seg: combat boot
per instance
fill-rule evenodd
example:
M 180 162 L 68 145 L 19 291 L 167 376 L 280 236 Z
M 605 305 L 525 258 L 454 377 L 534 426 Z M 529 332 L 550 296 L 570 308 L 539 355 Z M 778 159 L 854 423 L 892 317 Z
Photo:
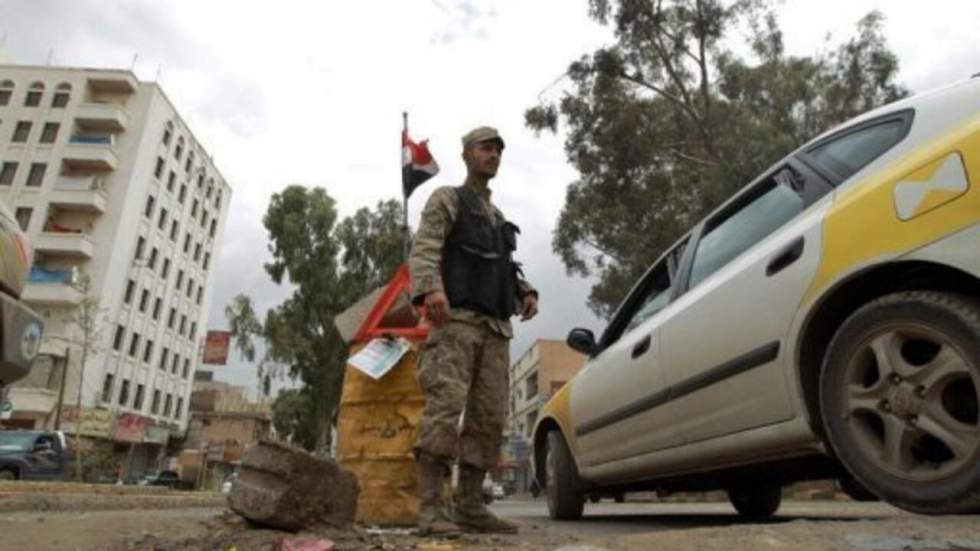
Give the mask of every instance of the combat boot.
M 518 526 L 495 515 L 486 508 L 484 501 L 482 485 L 486 472 L 482 470 L 469 466 L 460 465 L 454 519 L 457 525 L 469 531 L 487 533 L 501 533 L 512 534 L 518 532 Z
M 417 462 L 417 475 L 418 493 L 420 500 L 420 508 L 417 526 L 417 534 L 421 536 L 436 536 L 451 537 L 460 535 L 460 529 L 452 520 L 442 499 L 444 483 L 448 470 L 447 464 L 425 453 L 420 453 Z

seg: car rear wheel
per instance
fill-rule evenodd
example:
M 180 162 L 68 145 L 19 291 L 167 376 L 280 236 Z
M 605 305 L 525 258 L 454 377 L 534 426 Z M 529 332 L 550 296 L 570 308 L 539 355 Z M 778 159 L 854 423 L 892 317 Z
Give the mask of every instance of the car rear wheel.
M 762 481 L 751 481 L 745 483 L 741 483 L 731 486 L 727 492 L 731 503 L 740 515 L 751 517 L 769 517 L 777 511 L 781 503 L 782 493 L 782 487 L 778 484 L 767 483 Z
M 584 496 L 576 491 L 575 485 L 577 473 L 574 461 L 564 439 L 559 431 L 550 431 L 547 436 L 546 477 L 546 492 L 549 514 L 552 519 L 561 520 L 577 520 L 582 517 L 584 506 Z
M 980 311 L 974 299 L 936 292 L 914 291 L 889 295 L 865 305 L 845 321 L 832 340 L 821 372 L 820 403 L 827 436 L 836 455 L 860 484 L 890 503 L 915 512 L 931 514 L 976 512 L 980 506 Z

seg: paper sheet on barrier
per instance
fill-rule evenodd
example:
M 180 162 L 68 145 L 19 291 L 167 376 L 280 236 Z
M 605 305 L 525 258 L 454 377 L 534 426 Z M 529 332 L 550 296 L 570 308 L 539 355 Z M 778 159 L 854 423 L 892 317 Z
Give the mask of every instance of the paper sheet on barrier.
M 379 379 L 394 367 L 411 347 L 411 343 L 403 338 L 395 339 L 376 338 L 372 340 L 362 349 L 348 359 L 348 363 L 375 380 Z

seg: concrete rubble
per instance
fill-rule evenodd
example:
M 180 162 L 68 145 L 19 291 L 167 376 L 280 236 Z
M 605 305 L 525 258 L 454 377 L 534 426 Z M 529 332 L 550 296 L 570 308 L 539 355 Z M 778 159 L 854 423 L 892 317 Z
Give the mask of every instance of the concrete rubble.
M 325 526 L 344 529 L 351 527 L 355 519 L 359 487 L 356 477 L 330 460 L 314 456 L 304 450 L 269 441 L 261 441 L 244 452 L 240 473 L 229 497 L 229 505 L 233 511 L 252 522 L 261 525 L 291 531 L 317 526 Z

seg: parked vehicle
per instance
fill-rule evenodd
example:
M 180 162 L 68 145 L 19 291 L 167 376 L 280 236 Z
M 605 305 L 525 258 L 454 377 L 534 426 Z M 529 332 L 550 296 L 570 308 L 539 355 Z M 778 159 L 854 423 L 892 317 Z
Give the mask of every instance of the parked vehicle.
M 876 109 L 829 131 L 783 158 L 690 230 L 652 266 L 627 295 L 598 341 L 585 328 L 570 331 L 568 345 L 588 355 L 586 366 L 547 403 L 534 430 L 534 468 L 554 519 L 579 519 L 585 498 L 641 490 L 669 492 L 726 489 L 735 508 L 744 515 L 767 516 L 779 508 L 782 486 L 803 479 L 836 478 L 854 496 L 875 496 L 901 508 L 930 515 L 980 511 L 980 98 L 980 77 Z
M 180 479 L 177 472 L 172 470 L 164 470 L 162 471 L 154 471 L 147 474 L 140 483 L 141 485 L 156 486 L 164 486 L 170 488 L 176 488 L 180 481 Z
M 63 432 L 59 431 L 46 432 L 34 431 L 0 430 L 0 480 L 70 480 L 75 457 Z
M 7 386 L 27 375 L 39 350 L 43 329 L 43 322 L 39 315 L 25 305 L 21 297 L 33 260 L 33 249 L 15 218 L 4 204 L 0 203 L 0 343 L 0 400 L 5 400 Z

